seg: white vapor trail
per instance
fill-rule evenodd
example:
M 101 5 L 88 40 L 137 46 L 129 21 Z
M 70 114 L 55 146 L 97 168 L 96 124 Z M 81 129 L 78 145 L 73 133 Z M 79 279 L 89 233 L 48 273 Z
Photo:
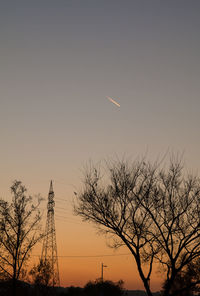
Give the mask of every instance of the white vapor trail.
M 107 99 L 114 104 L 119 107 L 120 107 L 120 104 L 110 97 L 108 96 L 106 96 Z

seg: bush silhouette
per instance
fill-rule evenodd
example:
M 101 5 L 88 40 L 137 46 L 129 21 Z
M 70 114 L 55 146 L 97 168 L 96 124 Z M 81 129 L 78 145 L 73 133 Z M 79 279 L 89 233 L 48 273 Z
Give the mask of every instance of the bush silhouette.
M 123 285 L 123 281 L 120 281 L 116 283 L 114 283 L 111 281 L 102 281 L 96 280 L 98 281 L 87 283 L 85 287 L 84 288 L 84 296 L 118 296 L 125 295 L 125 293 L 122 287 Z

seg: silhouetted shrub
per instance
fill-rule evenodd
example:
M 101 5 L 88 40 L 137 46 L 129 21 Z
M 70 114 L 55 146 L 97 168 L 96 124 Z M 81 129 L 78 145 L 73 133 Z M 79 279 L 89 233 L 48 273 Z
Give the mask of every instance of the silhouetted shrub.
M 77 287 L 76 287 L 71 286 L 70 288 L 69 286 L 67 293 L 65 295 L 68 296 L 79 296 L 83 295 L 83 288 Z M 63 295 L 64 296 L 64 293 Z
M 115 283 L 111 281 L 102 281 L 96 280 L 98 281 L 87 283 L 85 287 L 84 288 L 84 296 L 120 296 L 125 295 L 125 292 L 123 288 L 123 281 L 118 281 L 120 282 Z

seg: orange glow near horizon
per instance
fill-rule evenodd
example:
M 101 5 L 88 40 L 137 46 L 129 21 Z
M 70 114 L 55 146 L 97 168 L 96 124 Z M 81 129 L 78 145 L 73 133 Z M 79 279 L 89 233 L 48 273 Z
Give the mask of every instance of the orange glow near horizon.
M 100 278 L 101 272 L 101 263 L 103 263 L 107 266 L 104 270 L 104 280 L 110 280 L 116 282 L 123 279 L 125 288 L 131 290 L 144 290 L 143 284 L 138 275 L 137 269 L 135 265 L 131 256 L 124 256 L 120 257 L 92 258 L 63 258 L 65 259 L 59 258 L 61 280 L 62 286 L 84 286 L 89 280 L 93 281 Z M 161 280 L 156 273 L 154 273 L 151 280 L 151 287 L 154 292 L 160 290 L 161 284 Z
M 108 247 L 109 239 L 103 235 L 99 234 L 98 231 L 92 223 L 83 222 L 80 217 L 74 216 L 73 211 L 73 201 L 66 197 L 74 196 L 70 189 L 63 189 L 62 185 L 55 181 L 53 183 L 53 187 L 55 195 L 55 217 L 56 235 L 60 280 L 60 285 L 64 287 L 75 286 L 79 286 L 83 287 L 88 281 L 93 281 L 101 277 L 101 264 L 103 263 L 108 266 L 104 270 L 104 279 L 116 282 L 120 280 L 124 280 L 124 288 L 131 290 L 144 290 L 143 284 L 139 276 L 134 259 L 127 248 L 123 247 L 117 250 Z M 42 186 L 39 191 L 44 193 L 41 195 L 46 198 L 41 205 L 43 212 L 42 224 L 43 230 L 46 223 L 47 200 L 49 187 L 49 182 L 44 182 L 44 191 Z M 27 264 L 27 270 L 29 271 L 33 265 L 38 263 L 42 248 L 42 241 L 33 249 L 30 259 Z M 159 268 L 155 265 L 151 280 L 151 287 L 153 291 L 159 291 L 164 278 L 156 272 Z M 37 191 L 32 189 L 31 191 Z
M 88 281 L 93 281 L 101 277 L 101 262 L 108 266 L 104 271 L 104 279 L 110 280 L 116 282 L 120 280 L 124 280 L 124 288 L 131 290 L 144 290 L 143 284 L 139 276 L 134 259 L 126 247 L 121 248 L 117 250 L 108 247 L 109 239 L 103 235 L 98 233 L 98 231 L 92 223 L 83 222 L 80 217 L 73 215 L 73 206 L 74 190 L 78 192 L 77 188 L 69 186 L 64 182 L 53 181 L 53 185 L 55 205 L 55 216 L 56 236 L 58 256 L 60 280 L 61 286 L 67 287 L 72 286 L 79 286 L 83 287 Z M 25 184 L 30 194 L 34 197 L 34 192 L 40 192 L 44 199 L 41 204 L 41 208 L 43 212 L 42 225 L 43 229 L 45 228 L 47 211 L 47 200 L 49 189 L 49 181 L 42 182 L 37 187 L 35 183 L 29 184 L 27 180 L 23 180 L 23 184 Z M 151 287 L 153 291 L 159 291 L 163 282 L 163 278 L 160 271 L 158 274 L 159 266 L 154 265 L 154 268 L 151 279 Z M 38 263 L 42 248 L 42 241 L 33 250 L 26 269 L 30 270 L 33 265 Z M 78 179 L 71 176 L 70 184 L 79 184 Z
M 129 252 L 129 250 L 125 247 L 115 250 L 107 246 L 108 239 L 102 235 L 98 235 L 96 229 L 90 224 L 83 222 L 77 217 L 73 217 L 76 219 L 76 223 L 71 223 L 56 221 L 56 228 L 58 256 L 60 279 L 61 286 L 67 287 L 72 286 L 78 286 L 82 287 L 89 281 L 93 281 L 101 277 L 101 264 L 103 263 L 107 266 L 104 270 L 104 279 L 116 282 L 120 280 L 124 280 L 124 288 L 131 290 L 144 290 L 143 284 L 139 277 L 136 265 L 133 257 Z M 151 284 L 152 291 L 159 291 L 163 280 L 157 272 L 158 268 L 156 265 L 152 275 Z M 41 251 L 41 244 L 34 249 L 33 254 L 39 255 Z M 32 262 L 37 263 L 38 257 L 34 256 L 30 258 Z
M 61 286 L 65 287 L 74 286 L 78 286 L 83 287 L 87 282 L 97 280 L 101 275 L 101 264 L 103 263 L 107 266 L 104 270 L 104 280 L 110 280 L 116 282 L 120 280 L 124 280 L 124 288 L 131 290 L 144 290 L 143 284 L 139 277 L 136 265 L 132 256 L 130 255 L 119 255 L 125 253 L 125 251 L 119 250 L 117 252 L 113 252 L 104 247 L 104 254 L 111 254 L 111 256 L 100 256 L 95 257 L 97 254 L 101 255 L 102 254 L 96 246 L 100 243 L 98 238 L 96 243 L 91 245 L 91 249 L 87 248 L 86 250 L 82 248 L 82 252 L 78 252 L 73 249 L 65 248 L 65 252 L 66 256 L 58 254 L 59 269 L 60 279 Z M 156 268 L 152 275 L 151 282 L 151 287 L 153 291 L 158 291 L 160 290 L 163 279 L 157 272 Z M 33 256 L 35 257 L 31 257 L 31 266 L 38 263 L 38 257 Z M 93 251 L 93 255 L 86 255 Z

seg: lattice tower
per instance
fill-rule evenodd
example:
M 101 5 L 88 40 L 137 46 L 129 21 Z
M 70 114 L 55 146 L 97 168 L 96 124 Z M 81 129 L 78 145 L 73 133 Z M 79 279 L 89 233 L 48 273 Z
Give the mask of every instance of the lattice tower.
M 56 240 L 56 231 L 55 227 L 54 210 L 55 205 L 54 196 L 52 181 L 50 183 L 50 187 L 48 196 L 47 213 L 47 218 L 46 222 L 45 235 L 43 243 L 41 259 L 45 262 L 49 262 L 51 267 L 51 271 L 50 286 L 60 286 L 59 270 L 58 265 L 57 247 Z

